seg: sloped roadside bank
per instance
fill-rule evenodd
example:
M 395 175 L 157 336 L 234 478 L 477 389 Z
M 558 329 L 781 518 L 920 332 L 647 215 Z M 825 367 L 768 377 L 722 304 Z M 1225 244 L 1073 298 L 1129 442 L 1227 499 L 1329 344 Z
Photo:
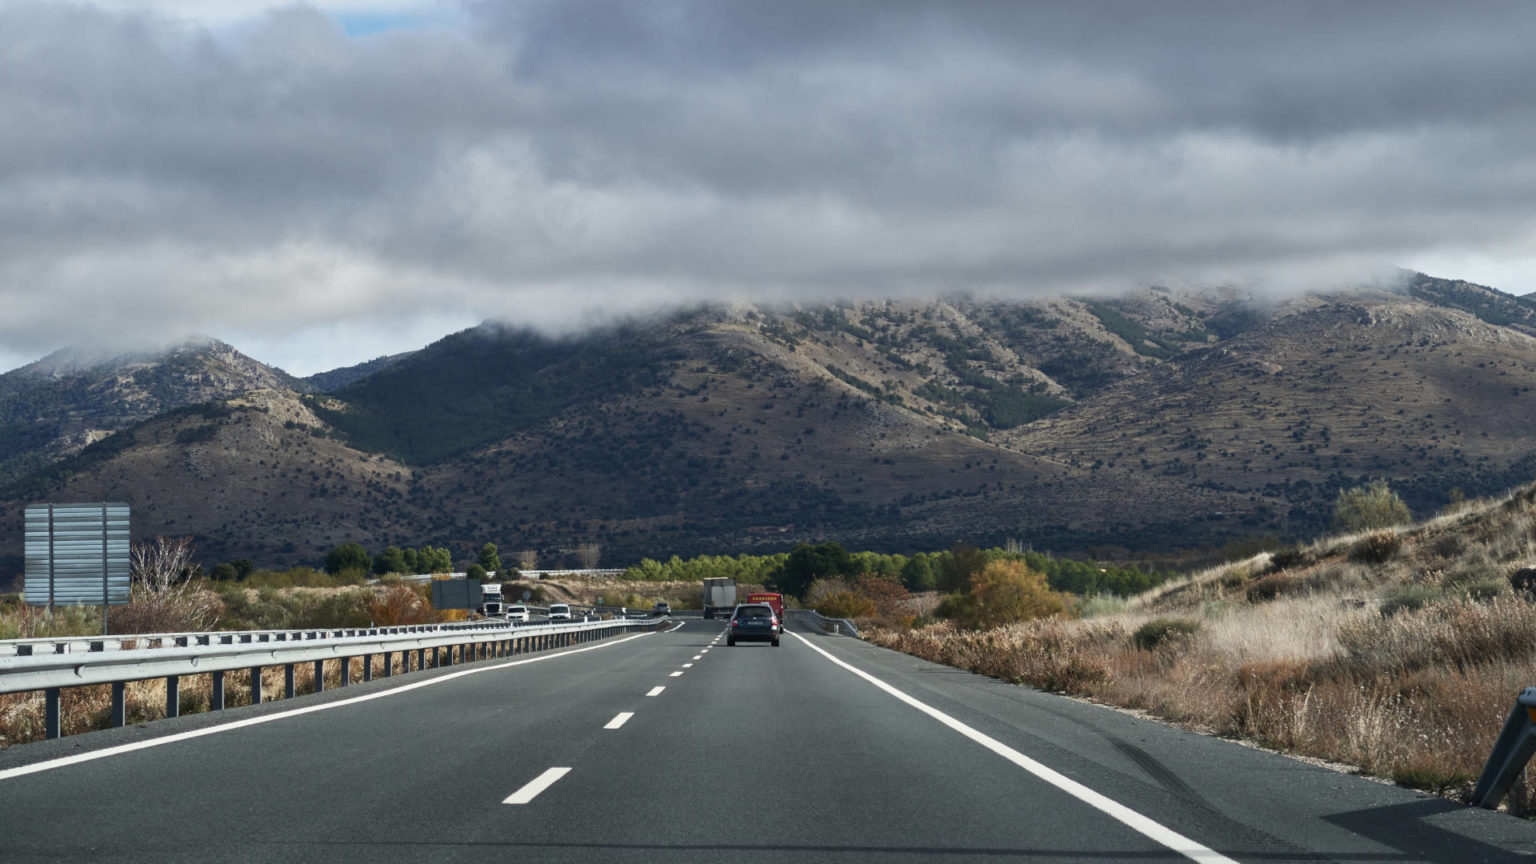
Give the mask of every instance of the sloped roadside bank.
M 1485 503 L 1414 526 L 1338 538 L 1213 569 L 1088 617 L 1035 620 L 982 630 L 964 630 L 945 622 L 910 629 L 860 624 L 868 641 L 939 663 L 1025 685 L 1139 711 L 1166 721 L 1299 756 L 1356 766 L 1362 773 L 1465 802 L 1517 693 L 1536 682 L 1536 599 L 1525 589 L 1527 569 L 1536 558 L 1536 497 L 1529 489 L 1501 501 Z M 1527 783 L 1515 809 L 1528 813 L 1536 802 Z

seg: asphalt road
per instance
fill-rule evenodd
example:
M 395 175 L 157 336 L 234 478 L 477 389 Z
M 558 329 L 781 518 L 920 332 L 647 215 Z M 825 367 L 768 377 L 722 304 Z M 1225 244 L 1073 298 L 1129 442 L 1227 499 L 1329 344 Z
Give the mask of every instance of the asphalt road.
M 1505 861 L 1536 854 L 1536 825 L 906 657 L 850 639 L 792 630 L 777 649 L 764 643 L 724 647 L 722 621 L 686 620 L 673 632 L 620 637 L 585 647 L 412 674 L 293 700 L 0 750 L 0 861 L 580 861 L 752 862 L 1243 861 Z

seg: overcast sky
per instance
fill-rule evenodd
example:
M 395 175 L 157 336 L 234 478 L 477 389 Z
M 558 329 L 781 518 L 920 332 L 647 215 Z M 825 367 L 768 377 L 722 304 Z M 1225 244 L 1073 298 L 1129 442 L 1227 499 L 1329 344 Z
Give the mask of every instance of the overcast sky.
M 469 2 L 339 0 L 268 8 L 249 0 L 104 0 L 100 3 L 0 0 L 0 370 L 28 362 L 64 345 L 207 333 L 298 375 L 417 347 L 488 317 L 563 329 L 657 306 L 697 300 L 917 296 L 964 290 L 1016 296 L 1234 282 L 1264 289 L 1333 288 L 1402 266 L 1524 294 L 1536 290 L 1536 3 L 1288 2 L 852 2 L 772 0 Z

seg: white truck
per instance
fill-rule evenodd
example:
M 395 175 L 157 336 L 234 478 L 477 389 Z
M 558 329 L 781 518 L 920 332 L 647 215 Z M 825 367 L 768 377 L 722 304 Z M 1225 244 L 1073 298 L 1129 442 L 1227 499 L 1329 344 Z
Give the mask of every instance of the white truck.
M 504 609 L 502 587 L 500 583 L 483 583 L 481 587 L 482 597 L 479 611 L 486 616 L 500 616 Z
M 736 584 L 732 578 L 723 577 L 704 578 L 702 589 L 703 618 L 709 619 L 719 616 L 729 617 L 737 602 L 736 595 Z

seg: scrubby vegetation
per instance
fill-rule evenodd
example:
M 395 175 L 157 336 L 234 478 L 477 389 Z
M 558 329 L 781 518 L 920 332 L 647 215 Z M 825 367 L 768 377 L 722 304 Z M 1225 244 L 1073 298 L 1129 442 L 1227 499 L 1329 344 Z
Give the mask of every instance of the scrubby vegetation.
M 1447 514 L 1420 524 L 1333 538 L 1225 565 L 1165 584 L 1126 601 L 1079 603 L 1058 614 L 992 626 L 983 621 L 870 622 L 865 635 L 878 644 L 1001 679 L 1138 709 L 1223 736 L 1240 737 L 1282 750 L 1357 766 L 1359 771 L 1464 800 L 1536 658 L 1536 597 L 1526 591 L 1536 553 L 1536 486 L 1499 501 L 1464 502 Z

